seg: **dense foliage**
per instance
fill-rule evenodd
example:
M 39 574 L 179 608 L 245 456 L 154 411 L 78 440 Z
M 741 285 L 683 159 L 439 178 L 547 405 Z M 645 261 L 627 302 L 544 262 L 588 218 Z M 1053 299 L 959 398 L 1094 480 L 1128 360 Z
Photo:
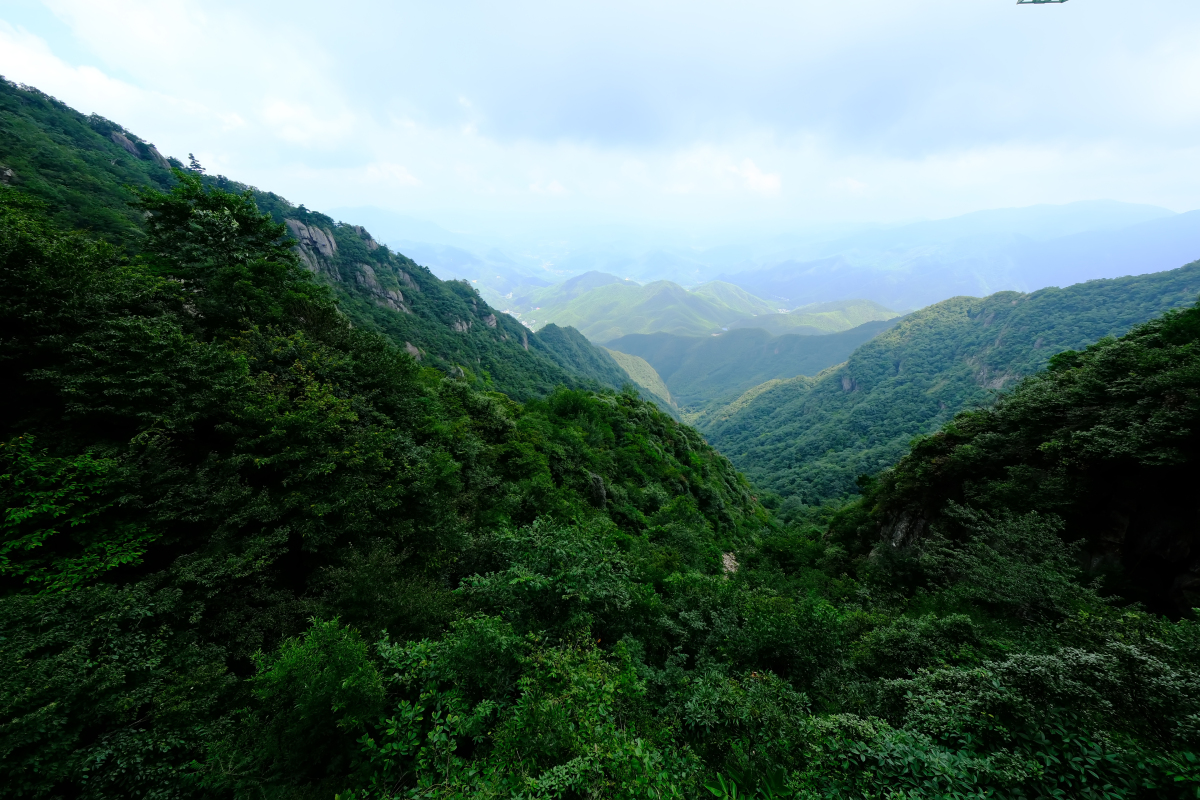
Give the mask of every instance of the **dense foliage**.
M 857 348 L 891 326 L 886 320 L 866 323 L 849 330 L 826 334 L 802 334 L 788 333 L 776 336 L 757 328 L 734 329 L 716 336 L 681 336 L 667 333 L 631 334 L 610 342 L 608 347 L 643 358 L 657 371 L 680 406 L 699 419 L 733 400 L 746 391 L 769 380 L 793 378 L 800 375 L 814 376 L 829 367 L 842 362 Z
M 11 797 L 1008 797 L 1195 797 L 1200 726 L 1200 630 L 1107 604 L 1077 578 L 1057 517 L 1036 510 L 1007 516 L 964 506 L 948 511 L 973 537 L 940 537 L 918 557 L 874 558 L 853 551 L 854 520 L 837 522 L 838 540 L 813 529 L 779 530 L 729 464 L 697 436 L 634 395 L 561 390 L 523 405 L 423 366 L 377 333 L 353 327 L 252 200 L 183 181 L 169 194 L 143 193 L 148 245 L 132 262 L 105 244 L 54 229 L 35 202 L 0 194 L 0 373 L 10 391 L 0 462 L 5 513 L 0 561 L 0 784 Z
M 885 520 L 898 544 L 931 525 L 954 529 L 955 510 L 964 504 L 998 519 L 1036 513 L 1061 518 L 1061 538 L 1081 543 L 1079 556 L 1089 575 L 1103 576 L 1106 589 L 1139 599 L 1155 610 L 1174 615 L 1187 614 L 1200 603 L 1200 562 L 1196 562 L 1196 488 L 1200 480 L 1200 307 L 1193 306 L 1141 325 L 1120 339 L 1105 339 L 1081 352 L 1069 350 L 1052 358 L 1048 370 L 1024 382 L 991 407 L 961 413 L 939 431 L 914 443 L 911 453 L 869 487 L 863 507 L 872 509 L 874 520 Z
M 97 115 L 85 116 L 31 87 L 18 86 L 0 77 L 0 173 L 13 172 L 2 180 L 46 201 L 49 215 L 64 228 L 94 231 L 118 248 L 134 251 L 144 236 L 137 211 L 129 205 L 128 185 L 166 188 L 173 182 L 169 168 L 152 157 L 151 145 L 118 125 Z M 128 140 L 137 154 L 125 150 L 114 136 Z
M 633 391 L 597 393 L 562 387 L 520 403 L 470 373 L 471 344 L 446 351 L 447 368 L 367 315 L 383 296 L 414 311 L 424 275 L 356 229 L 314 216 L 286 216 L 259 193 L 229 193 L 195 174 L 178 172 L 159 188 L 142 187 L 117 246 L 63 228 L 76 212 L 0 187 L 0 375 L 7 400 L 0 427 L 0 790 L 17 798 L 746 798 L 1200 798 L 1200 630 L 1190 616 L 1200 311 L 1178 313 L 1080 353 L 1067 353 L 993 409 L 957 417 L 825 525 L 780 527 L 725 458 Z M 1149 313 L 1185 291 L 1160 277 L 1123 285 L 1126 314 Z M 462 302 L 437 312 L 495 333 L 468 287 L 444 286 Z M 334 259 L 293 223 L 320 227 L 352 261 Z M 985 329 L 1002 317 L 993 299 L 968 309 Z M 555 347 L 576 361 L 590 353 L 565 329 Z M 998 351 L 1014 365 L 1028 351 Z
M 1052 356 L 1067 349 L 1080 349 L 1107 336 L 1119 335 L 1169 309 L 1193 303 L 1200 292 L 1200 262 L 1167 272 L 1046 289 L 1029 294 L 1002 292 L 983 298 L 953 298 L 909 315 L 892 328 L 858 348 L 843 365 L 823 373 L 815 382 L 808 379 L 784 381 L 759 391 L 732 414 L 715 413 L 697 423 L 710 442 L 733 460 L 755 483 L 786 498 L 785 517 L 803 508 L 855 493 L 857 476 L 876 473 L 902 457 L 913 437 L 934 432 L 959 411 L 988 404 L 995 396 L 1046 365 Z
M 204 175 L 201 167 L 188 173 L 189 179 L 230 192 L 251 191 L 255 204 L 279 223 L 288 222 L 288 236 L 297 247 L 303 265 L 330 289 L 353 324 L 380 332 L 419 355 L 423 363 L 521 399 L 545 395 L 556 386 L 621 389 L 630 377 L 605 353 L 575 331 L 557 329 L 534 334 L 508 316 L 494 312 L 468 283 L 439 280 L 427 269 L 375 242 L 366 230 L 292 204 L 276 194 L 240 184 L 225 177 Z M 130 204 L 130 189 L 166 191 L 178 181 L 167 160 L 152 146 L 118 125 L 97 116 L 85 116 L 33 88 L 15 85 L 0 78 L 0 180 L 46 202 L 47 213 L 64 228 L 93 231 L 129 254 L 139 251 L 145 244 L 140 212 Z

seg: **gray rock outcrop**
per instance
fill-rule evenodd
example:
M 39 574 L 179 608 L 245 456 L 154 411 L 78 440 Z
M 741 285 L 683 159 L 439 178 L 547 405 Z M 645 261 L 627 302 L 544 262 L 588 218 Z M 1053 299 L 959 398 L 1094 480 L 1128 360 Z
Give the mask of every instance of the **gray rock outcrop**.
M 122 133 L 114 131 L 110 137 L 113 142 L 132 155 L 140 159 L 141 155 L 138 149 L 134 143 Z

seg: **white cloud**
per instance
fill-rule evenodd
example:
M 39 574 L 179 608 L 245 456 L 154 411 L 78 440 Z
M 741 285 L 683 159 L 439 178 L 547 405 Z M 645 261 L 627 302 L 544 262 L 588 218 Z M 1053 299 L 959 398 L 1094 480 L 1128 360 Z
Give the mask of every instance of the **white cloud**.
M 781 175 L 764 173 L 748 158 L 743 160 L 739 166 L 730 167 L 730 171 L 743 178 L 745 187 L 750 190 L 765 195 L 776 195 L 780 193 L 782 182 Z
M 296 103 L 275 98 L 266 100 L 262 113 L 262 119 L 281 139 L 302 145 L 321 144 L 330 145 L 346 139 L 353 131 L 354 119 L 349 113 L 336 109 L 331 112 L 316 108 L 304 103 Z
M 567 190 L 556 180 L 552 180 L 546 183 L 538 182 L 530 183 L 529 190 L 534 193 L 539 194 L 557 196 L 562 196 L 567 194 Z
M 1130 16 L 1126 0 L 1092 0 L 1051 9 L 946 0 L 861 0 L 851 6 L 813 2 L 726 4 L 672 0 L 650 6 L 621 0 L 602 6 L 520 5 L 505 9 L 468 1 L 463 8 L 353 1 L 336 13 L 314 0 L 267 0 L 253 4 L 209 0 L 46 0 L 70 32 L 21 29 L 7 8 L 0 15 L 0 73 L 51 93 L 83 111 L 102 113 L 177 156 L 195 152 L 208 167 L 314 207 L 377 205 L 429 217 L 441 213 L 507 221 L 677 222 L 700 225 L 791 224 L 795 220 L 885 220 L 952 215 L 980 208 L 1109 197 L 1187 209 L 1200 202 L 1200 66 L 1200 7 L 1191 0 L 1163 0 Z
M 377 162 L 367 166 L 366 173 L 368 180 L 382 182 L 402 186 L 418 186 L 422 183 L 403 166 L 399 164 L 383 162 Z

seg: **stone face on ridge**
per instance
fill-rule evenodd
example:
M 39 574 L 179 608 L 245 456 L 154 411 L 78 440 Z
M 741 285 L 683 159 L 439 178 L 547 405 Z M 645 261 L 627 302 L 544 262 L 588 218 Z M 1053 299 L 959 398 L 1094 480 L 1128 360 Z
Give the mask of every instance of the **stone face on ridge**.
M 380 246 L 362 226 L 355 225 L 351 228 L 363 239 L 365 244 L 369 251 L 373 251 L 379 248 Z
M 140 159 L 141 156 L 136 146 L 131 140 L 121 133 L 115 131 L 111 133 L 111 140 L 129 153 Z
M 167 159 L 160 153 L 154 145 L 149 145 L 148 148 L 152 160 L 160 166 L 166 169 L 170 169 L 171 166 Z
M 315 226 L 307 226 L 296 219 L 284 219 L 290 231 L 299 241 L 302 247 L 306 246 L 316 249 L 323 257 L 330 258 L 337 250 L 337 246 L 332 234 Z
M 406 287 L 414 291 L 419 292 L 420 288 L 408 273 L 402 270 L 397 270 L 397 276 L 399 281 Z

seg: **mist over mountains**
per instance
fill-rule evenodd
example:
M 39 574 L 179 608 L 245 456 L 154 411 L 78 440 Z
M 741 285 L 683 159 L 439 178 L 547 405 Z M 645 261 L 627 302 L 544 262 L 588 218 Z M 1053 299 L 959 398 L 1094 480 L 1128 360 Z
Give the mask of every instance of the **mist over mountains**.
M 1048 286 L 1064 286 L 1084 280 L 1142 274 L 1174 268 L 1200 256 L 1200 212 L 1178 213 L 1156 206 L 1097 199 L 1067 204 L 984 210 L 948 219 L 884 226 L 802 229 L 784 234 L 699 243 L 679 234 L 629 230 L 583 230 L 557 237 L 486 236 L 452 231 L 432 223 L 372 208 L 353 208 L 353 218 L 363 220 L 382 240 L 431 268 L 439 277 L 469 279 L 488 301 L 501 307 L 509 293 L 519 296 L 594 270 L 644 283 L 665 279 L 689 288 L 717 278 L 786 308 L 853 297 L 867 299 L 896 310 L 913 310 L 956 295 L 983 296 L 999 290 L 1033 291 Z

